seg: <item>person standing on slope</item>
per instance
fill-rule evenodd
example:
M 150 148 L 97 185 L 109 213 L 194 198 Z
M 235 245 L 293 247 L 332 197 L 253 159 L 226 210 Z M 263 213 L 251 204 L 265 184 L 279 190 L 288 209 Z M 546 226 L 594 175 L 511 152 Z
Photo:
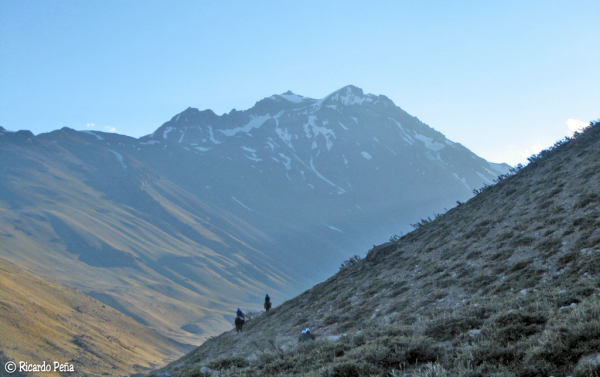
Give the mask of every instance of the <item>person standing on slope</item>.
M 264 305 L 266 312 L 270 311 L 269 310 L 272 306 L 269 295 L 267 293 L 266 295 Z

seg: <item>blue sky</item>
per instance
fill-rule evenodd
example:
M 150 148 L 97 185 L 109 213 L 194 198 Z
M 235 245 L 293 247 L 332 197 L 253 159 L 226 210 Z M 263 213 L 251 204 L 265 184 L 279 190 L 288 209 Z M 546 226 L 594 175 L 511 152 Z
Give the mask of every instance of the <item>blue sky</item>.
M 600 118 L 600 1 L 582 1 L 334 1 L 138 1 L 0 0 L 0 125 L 10 130 L 28 129 L 37 134 L 64 127 L 110 131 L 138 137 L 152 132 L 186 107 L 209 108 L 219 113 L 247 109 L 264 97 L 289 91 L 318 99 L 350 83 L 369 93 L 386 95 L 406 111 L 490 161 L 515 164 L 571 132 L 566 122 L 572 125 Z

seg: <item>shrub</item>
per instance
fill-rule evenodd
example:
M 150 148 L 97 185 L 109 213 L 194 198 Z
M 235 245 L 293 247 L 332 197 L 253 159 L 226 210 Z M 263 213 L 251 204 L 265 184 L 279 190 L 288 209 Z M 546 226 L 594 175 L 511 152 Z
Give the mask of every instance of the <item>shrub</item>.
M 446 341 L 451 340 L 458 335 L 473 329 L 479 328 L 484 322 L 480 319 L 468 316 L 460 317 L 438 319 L 430 324 L 424 332 L 425 335 L 438 340 Z
M 390 369 L 391 368 L 401 368 L 406 364 L 410 364 L 432 362 L 436 362 L 441 353 L 441 349 L 433 344 L 432 339 L 419 336 L 403 337 L 405 336 L 395 337 L 384 337 L 378 339 L 375 344 L 372 343 L 360 348 L 360 355 L 361 359 L 372 365 L 382 368 Z
M 285 372 L 291 371 L 297 366 L 296 362 L 289 359 L 277 359 L 272 362 L 265 365 L 264 370 L 265 374 L 270 375 L 274 375 Z
M 334 366 L 328 376 L 333 377 L 359 377 L 363 375 L 361 366 L 354 362 L 346 362 L 344 363 L 338 364 Z
M 354 256 L 343 262 L 340 267 L 340 270 L 343 270 L 347 268 L 356 264 L 362 260 L 361 256 L 355 255 Z
M 510 365 L 524 358 L 526 352 L 521 347 L 509 346 L 508 347 L 500 346 L 497 343 L 487 342 L 479 345 L 472 350 L 473 363 L 478 366 L 483 364 L 496 365 Z
M 234 357 L 228 357 L 216 360 L 208 364 L 209 368 L 217 370 L 225 370 L 230 369 L 234 367 L 241 368 L 247 366 L 247 363 L 244 358 L 238 357 L 232 356 Z
M 545 315 L 538 313 L 528 313 L 520 311 L 511 311 L 502 313 L 491 319 L 491 323 L 487 326 L 486 331 L 490 339 L 497 341 L 500 345 L 507 345 L 542 331 L 547 319 Z
M 600 301 L 595 297 L 581 304 L 571 311 L 561 316 L 554 319 L 544 331 L 541 336 L 535 347 L 528 352 L 527 359 L 528 362 L 546 362 L 555 366 L 557 369 L 574 364 L 584 355 L 596 353 L 600 350 Z
M 541 242 L 537 245 L 538 250 L 539 250 L 544 253 L 549 254 L 554 254 L 561 250 L 560 249 L 562 245 L 562 243 L 561 239 L 555 238 L 550 238 L 552 239 L 547 239 Z
M 328 316 L 324 318 L 323 323 L 325 325 L 330 325 L 335 324 L 339 322 L 341 317 L 339 315 L 331 314 L 333 315 L 328 315 Z
M 584 195 L 584 196 L 580 198 L 576 205 L 576 208 L 584 208 L 593 203 L 600 203 L 600 195 L 596 193 L 592 193 L 590 194 Z
M 209 373 L 202 373 L 201 371 L 201 367 L 196 367 L 188 368 L 183 371 L 180 375 L 180 377 L 209 377 L 212 375 Z
M 514 272 L 522 270 L 530 265 L 532 261 L 530 260 L 525 260 L 516 263 L 511 266 L 509 270 L 510 272 Z
M 516 247 L 521 246 L 527 246 L 533 244 L 535 240 L 533 237 L 525 236 L 519 236 L 512 241 L 512 246 Z

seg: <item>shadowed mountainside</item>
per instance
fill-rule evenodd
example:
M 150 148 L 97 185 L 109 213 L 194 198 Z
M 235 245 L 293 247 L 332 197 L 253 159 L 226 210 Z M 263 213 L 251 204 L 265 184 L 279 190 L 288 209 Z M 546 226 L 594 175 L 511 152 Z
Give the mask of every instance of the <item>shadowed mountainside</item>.
M 600 373 L 600 146 L 600 121 L 569 142 L 562 142 L 532 158 L 530 164 L 513 175 L 499 179 L 497 184 L 482 189 L 477 196 L 431 221 L 423 221 L 416 231 L 374 248 L 365 259 L 349 261 L 335 276 L 264 314 L 250 320 L 241 335 L 231 331 L 210 340 L 188 355 L 156 373 L 187 377 L 213 374 L 244 376 L 492 376 L 591 376 Z M 300 331 L 309 326 L 317 341 L 298 344 Z

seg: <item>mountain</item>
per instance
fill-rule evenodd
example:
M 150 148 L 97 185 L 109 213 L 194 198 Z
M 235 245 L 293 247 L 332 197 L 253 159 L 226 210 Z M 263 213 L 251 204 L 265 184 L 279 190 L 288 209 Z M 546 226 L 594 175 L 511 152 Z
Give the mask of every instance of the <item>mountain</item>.
M 475 197 L 431 221 L 423 221 L 416 230 L 400 238 L 374 247 L 363 260 L 351 259 L 334 276 L 264 314 L 251 319 L 240 334 L 230 331 L 206 342 L 196 350 L 153 375 L 190 376 L 206 375 L 218 371 L 223 375 L 250 376 L 358 376 L 381 375 L 406 376 L 592 376 L 600 373 L 600 209 L 600 120 L 570 141 L 563 141 L 531 158 L 528 166 L 479 191 Z M 308 327 L 316 337 L 315 341 L 299 344 L 300 331 Z
M 2 341 L 0 348 L 0 361 L 2 368 L 0 375 L 9 376 L 14 374 L 4 374 L 4 364 L 11 360 L 35 363 L 45 361 L 51 364 L 55 361 L 72 365 L 76 376 L 105 376 L 107 371 L 120 375 L 147 371 L 169 361 L 189 348 L 160 336 L 151 330 L 116 310 L 72 288 L 49 281 L 6 262 L 0 259 L 0 337 Z M 58 376 L 59 372 L 47 374 Z
M 410 230 L 409 224 L 433 213 L 438 213 L 472 196 L 472 191 L 508 172 L 507 164 L 490 164 L 461 145 L 453 142 L 398 107 L 388 97 L 365 94 L 357 87 L 347 86 L 319 100 L 300 96 L 290 92 L 265 98 L 246 111 L 233 111 L 219 116 L 210 110 L 201 111 L 190 108 L 175 116 L 152 133 L 133 144 L 113 145 L 115 151 L 132 155 L 200 199 L 238 216 L 279 242 L 269 253 L 283 263 L 292 263 L 303 272 L 302 278 L 316 282 L 330 275 L 349 253 L 364 253 L 378 239 Z M 91 140 L 101 146 L 108 140 Z
M 345 258 L 366 252 L 376 239 L 387 238 L 408 228 L 409 224 L 472 197 L 472 190 L 509 171 L 507 165 L 489 163 L 402 110 L 386 97 L 366 94 L 360 89 L 349 85 L 317 101 L 290 92 L 265 98 L 250 109 L 221 115 L 189 108 L 141 139 L 94 131 L 76 131 L 66 128 L 35 136 L 30 131 L 0 132 L 0 257 L 40 276 L 75 288 L 137 320 L 162 335 L 183 343 L 196 345 L 230 328 L 235 309 L 260 310 L 265 292 L 271 294 L 275 305 L 329 276 Z

